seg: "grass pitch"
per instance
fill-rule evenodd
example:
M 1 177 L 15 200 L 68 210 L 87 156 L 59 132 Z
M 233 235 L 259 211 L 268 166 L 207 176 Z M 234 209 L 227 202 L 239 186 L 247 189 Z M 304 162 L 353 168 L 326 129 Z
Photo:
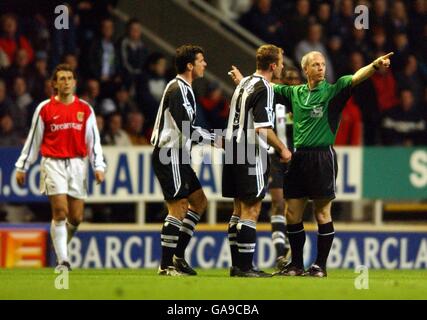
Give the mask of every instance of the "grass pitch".
M 193 299 L 202 300 L 245 299 L 254 300 L 319 299 L 427 299 L 427 275 L 425 270 L 416 271 L 408 270 L 369 270 L 369 290 L 355 290 L 354 280 L 358 275 L 352 270 L 329 270 L 328 278 L 321 279 L 301 277 L 276 277 L 264 279 L 230 278 L 226 269 L 205 270 L 198 270 L 199 275 L 195 277 L 161 277 L 156 274 L 156 270 L 150 269 L 131 270 L 127 269 L 105 269 L 101 270 L 89 269 L 77 269 L 69 273 L 69 290 L 59 290 L 55 288 L 55 278 L 59 275 L 54 273 L 54 268 L 44 269 L 0 269 L 0 299 L 136 299 L 189 300 Z

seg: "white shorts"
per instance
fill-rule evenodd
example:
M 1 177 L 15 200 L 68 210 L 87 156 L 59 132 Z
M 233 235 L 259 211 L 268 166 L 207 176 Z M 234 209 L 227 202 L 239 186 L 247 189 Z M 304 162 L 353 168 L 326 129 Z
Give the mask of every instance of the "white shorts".
M 40 188 L 41 193 L 49 196 L 51 195 L 66 194 L 78 199 L 83 199 L 87 198 L 87 163 L 86 158 L 77 158 L 63 159 L 47 158 L 43 157 L 41 161 Z

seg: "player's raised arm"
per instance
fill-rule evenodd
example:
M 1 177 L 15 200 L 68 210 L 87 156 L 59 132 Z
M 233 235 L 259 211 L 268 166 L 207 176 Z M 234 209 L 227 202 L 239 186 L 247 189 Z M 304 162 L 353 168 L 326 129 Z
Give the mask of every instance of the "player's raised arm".
M 391 63 L 389 58 L 395 53 L 391 52 L 383 56 L 381 56 L 374 60 L 373 62 L 366 66 L 360 69 L 353 75 L 352 80 L 352 87 L 353 87 L 359 84 L 373 75 L 376 71 L 381 69 L 385 69 L 389 67 Z

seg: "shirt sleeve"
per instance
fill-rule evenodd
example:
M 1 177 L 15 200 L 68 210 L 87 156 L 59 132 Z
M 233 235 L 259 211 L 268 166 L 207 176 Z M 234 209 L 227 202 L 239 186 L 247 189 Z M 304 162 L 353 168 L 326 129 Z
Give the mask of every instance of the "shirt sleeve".
M 106 169 L 106 164 L 104 160 L 103 152 L 98 128 L 97 127 L 95 114 L 93 109 L 90 106 L 91 113 L 87 120 L 86 125 L 86 144 L 88 152 L 89 160 L 93 170 L 96 171 L 100 171 L 104 172 Z
M 31 127 L 25 143 L 20 156 L 15 164 L 16 169 L 22 172 L 26 172 L 33 163 L 37 160 L 39 153 L 40 147 L 43 137 L 45 127 L 41 113 L 42 107 L 46 104 L 42 102 L 37 108 L 33 116 Z
M 254 127 L 255 129 L 265 127 L 274 127 L 273 120 L 273 107 L 274 93 L 272 88 L 269 84 L 267 86 L 254 95 L 253 107 Z
M 351 94 L 352 75 L 347 75 L 339 78 L 335 84 L 333 85 L 334 89 L 334 94 L 335 96 L 339 94 L 344 91 L 347 91 Z

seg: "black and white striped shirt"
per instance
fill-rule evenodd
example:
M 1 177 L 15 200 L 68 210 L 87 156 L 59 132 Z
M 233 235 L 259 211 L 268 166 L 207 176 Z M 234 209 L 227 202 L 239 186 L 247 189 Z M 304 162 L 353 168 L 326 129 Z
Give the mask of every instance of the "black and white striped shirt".
M 192 143 L 200 142 L 201 138 L 205 139 L 212 145 L 216 137 L 208 131 L 194 125 L 196 117 L 196 100 L 191 85 L 181 77 L 177 76 L 176 78 L 169 82 L 164 91 L 160 104 L 152 134 L 151 142 L 155 147 L 162 148 L 184 148 L 190 153 Z
M 231 102 L 226 135 L 226 140 L 230 142 L 235 135 L 237 143 L 242 142 L 244 138 L 246 144 L 256 144 L 266 149 L 268 148 L 268 144 L 259 138 L 255 131 L 256 128 L 269 127 L 274 128 L 274 120 L 275 116 L 273 107 L 274 95 L 273 89 L 267 80 L 262 76 L 253 73 L 253 75 L 243 78 L 235 90 Z

